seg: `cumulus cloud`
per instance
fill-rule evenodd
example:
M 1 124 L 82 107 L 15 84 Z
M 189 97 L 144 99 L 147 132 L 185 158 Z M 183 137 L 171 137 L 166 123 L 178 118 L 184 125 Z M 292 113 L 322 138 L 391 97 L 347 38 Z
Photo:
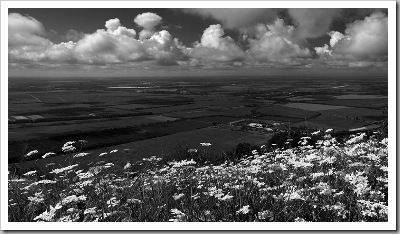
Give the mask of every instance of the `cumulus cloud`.
M 336 31 L 332 31 L 327 34 L 331 37 L 330 42 L 330 48 L 326 43 L 324 47 L 318 47 L 314 48 L 317 54 L 325 58 L 340 60 L 349 60 L 348 64 L 351 67 L 366 67 L 376 65 L 370 61 L 387 61 L 388 45 L 388 27 L 387 16 L 381 12 L 375 12 L 364 18 L 364 20 L 357 20 L 350 24 L 348 24 L 344 34 Z M 326 55 L 330 55 L 327 58 Z
M 24 61 L 55 63 L 104 64 L 116 64 L 147 60 L 152 61 L 160 65 L 175 65 L 182 54 L 179 48 L 182 46 L 178 40 L 172 37 L 168 31 L 164 30 L 152 33 L 149 39 L 135 39 L 136 31 L 122 26 L 118 18 L 108 20 L 105 24 L 105 29 L 99 29 L 93 33 L 84 35 L 74 30 L 69 30 L 64 38 L 69 41 L 58 44 L 54 44 L 40 35 L 44 35 L 44 27 L 40 22 L 30 17 L 17 14 L 9 14 L 9 28 L 10 34 L 9 57 L 11 61 L 26 60 Z M 152 29 L 158 23 L 154 20 L 149 20 L 149 13 L 137 18 L 139 23 L 148 29 Z
M 10 13 L 8 16 L 8 41 L 9 47 L 34 46 L 47 47 L 53 44 L 49 40 L 42 37 L 45 33 L 43 25 L 38 21 L 32 17 L 28 16 L 24 16 L 20 14 L 16 13 Z
M 248 38 L 250 48 L 247 52 L 250 56 L 259 61 L 284 61 L 290 58 L 299 58 L 310 57 L 312 52 L 307 48 L 302 48 L 297 44 L 293 42 L 293 33 L 295 29 L 293 26 L 289 26 L 285 25 L 283 19 L 277 19 L 273 24 L 265 25 L 257 25 L 255 31 L 255 38 Z
M 387 57 L 388 49 L 388 23 L 387 16 L 381 12 L 376 12 L 368 16 L 363 20 L 357 20 L 347 26 L 345 33 L 333 46 L 332 51 L 333 55 L 342 56 L 357 59 L 375 59 Z M 335 32 L 330 34 L 333 39 Z
M 205 60 L 209 60 L 221 62 L 226 62 L 235 61 L 243 59 L 245 55 L 243 51 L 239 46 L 235 44 L 234 40 L 228 36 L 224 37 L 224 30 L 219 23 L 215 25 L 211 25 L 206 29 L 204 31 L 200 41 L 195 43 L 193 48 L 187 49 L 186 53 L 189 57 Z
M 334 18 L 339 15 L 340 11 L 339 9 L 324 9 L 297 8 L 293 9 L 289 9 L 288 12 L 291 18 L 294 20 L 296 28 L 295 34 L 296 38 L 302 39 L 319 37 L 324 35 L 330 30 L 330 26 Z
M 248 8 L 232 8 L 228 9 L 226 8 L 220 9 L 213 8 L 215 9 L 209 8 L 204 9 L 198 8 L 194 8 L 192 9 L 182 9 L 182 11 L 188 13 L 198 15 L 204 18 L 210 17 L 215 19 L 221 22 L 224 28 L 233 29 L 238 29 L 245 30 L 249 27 L 254 25 L 258 23 L 267 23 L 273 21 L 276 17 L 278 10 L 276 9 L 254 8 L 256 9 Z
M 138 25 L 144 29 L 139 33 L 139 37 L 142 39 L 146 39 L 151 37 L 155 32 L 155 27 L 161 23 L 162 19 L 163 18 L 158 15 L 154 13 L 148 12 L 147 13 L 139 14 L 134 20 L 134 22 Z
M 107 21 L 106 20 L 105 26 L 107 30 L 107 31 L 112 32 L 118 28 L 120 26 L 121 26 L 120 20 L 117 18 L 113 18 L 115 19 L 111 19 Z
M 330 42 L 330 46 L 333 47 L 341 40 L 345 37 L 344 36 L 342 33 L 336 31 L 332 31 L 327 34 L 331 37 Z

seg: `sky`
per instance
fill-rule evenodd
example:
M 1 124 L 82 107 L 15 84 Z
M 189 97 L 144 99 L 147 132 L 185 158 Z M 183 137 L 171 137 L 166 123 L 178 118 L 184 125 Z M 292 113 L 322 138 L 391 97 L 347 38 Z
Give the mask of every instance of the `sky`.
M 8 59 L 9 77 L 73 77 L 96 76 L 114 77 L 228 75 L 327 74 L 387 74 L 388 46 L 388 20 L 387 9 L 278 9 L 254 8 L 218 9 L 209 8 L 205 9 L 194 8 L 188 9 L 125 9 L 34 8 L 14 9 L 10 8 L 8 16 Z

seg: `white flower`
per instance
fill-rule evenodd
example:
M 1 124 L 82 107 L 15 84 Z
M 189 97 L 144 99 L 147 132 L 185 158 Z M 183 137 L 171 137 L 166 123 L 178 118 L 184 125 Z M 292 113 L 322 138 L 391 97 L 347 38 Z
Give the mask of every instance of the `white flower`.
M 235 212 L 238 214 L 246 214 L 250 212 L 249 205 L 245 205 L 247 206 L 244 206 L 240 209 L 237 211 Z
M 58 174 L 64 172 L 64 171 L 68 171 L 78 166 L 78 164 L 74 164 L 76 165 L 73 165 L 62 168 L 52 170 L 50 173 Z
M 184 196 L 184 194 L 175 194 L 174 196 L 173 194 L 173 199 L 176 200 L 178 200 Z
M 202 146 L 203 146 L 207 147 L 213 145 L 210 143 L 203 143 L 205 142 L 199 144 Z
M 118 205 L 119 205 L 120 201 L 115 197 L 113 197 L 109 199 L 106 203 L 109 207 L 114 207 Z
M 92 215 L 96 213 L 96 211 L 97 207 L 93 207 L 91 208 L 87 208 L 84 212 L 84 214 L 91 214 Z
M 310 134 L 312 135 L 316 135 L 320 134 L 320 130 L 316 131 Z
M 74 158 L 83 157 L 90 154 L 91 153 L 86 153 L 83 152 L 76 154 L 72 157 Z
M 38 153 L 38 150 L 35 150 L 31 151 L 25 155 L 25 157 L 29 157 L 33 155 Z
M 331 129 L 328 129 L 324 132 L 328 133 L 333 131 L 333 129 L 329 128 Z
M 34 171 L 30 171 L 22 175 L 25 176 L 29 176 L 34 174 L 38 171 L 35 170 Z
M 230 200 L 235 196 L 232 196 L 228 194 L 227 194 L 221 198 L 219 198 L 219 200 L 224 201 Z
M 173 216 L 174 214 L 174 218 L 169 220 L 169 221 L 176 222 L 182 222 L 186 221 L 187 217 L 186 218 L 186 214 L 185 214 L 179 210 L 177 209 L 171 209 L 171 212 Z
M 128 169 L 132 166 L 131 165 L 128 161 L 127 163 L 124 167 L 124 169 Z
M 62 148 L 62 151 L 65 152 L 65 153 L 74 151 L 76 148 L 73 146 L 71 145 L 75 143 L 75 141 L 69 141 L 65 143 Z
M 50 155 L 55 155 L 55 153 L 51 152 L 49 152 L 45 154 L 41 157 L 44 158 L 46 158 L 52 156 Z

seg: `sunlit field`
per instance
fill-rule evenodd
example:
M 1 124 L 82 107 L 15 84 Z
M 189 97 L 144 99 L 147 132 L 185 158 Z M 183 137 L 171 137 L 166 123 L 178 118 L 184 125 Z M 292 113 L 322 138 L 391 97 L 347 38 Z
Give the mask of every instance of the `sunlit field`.
M 30 171 L 18 177 L 9 171 L 8 188 L 8 219 L 12 222 L 65 222 L 69 221 L 90 222 L 144 222 L 153 221 L 196 222 L 231 221 L 266 222 L 384 222 L 388 221 L 388 140 L 378 135 L 367 136 L 363 133 L 351 136 L 345 140 L 339 142 L 329 134 L 333 131 L 329 129 L 325 132 L 316 131 L 307 137 L 303 137 L 297 148 L 268 149 L 263 145 L 260 150 L 254 150 L 252 154 L 236 160 L 228 160 L 220 165 L 201 159 L 209 156 L 207 149 L 214 142 L 199 142 L 197 149 L 190 149 L 183 155 L 174 157 L 184 160 L 167 162 L 156 155 L 134 163 L 122 162 L 125 166 L 121 168 L 111 163 L 101 162 L 86 169 L 79 162 L 80 157 L 87 157 L 87 153 L 79 151 L 79 145 L 86 142 L 67 142 L 63 147 L 63 151 L 74 156 L 69 166 L 60 168 L 55 164 L 46 165 L 52 171 L 48 174 L 43 174 L 38 171 Z M 36 155 L 37 151 L 32 151 L 24 157 L 28 158 Z M 310 141 L 316 141 L 315 145 L 309 145 Z M 51 156 L 50 152 L 42 157 Z

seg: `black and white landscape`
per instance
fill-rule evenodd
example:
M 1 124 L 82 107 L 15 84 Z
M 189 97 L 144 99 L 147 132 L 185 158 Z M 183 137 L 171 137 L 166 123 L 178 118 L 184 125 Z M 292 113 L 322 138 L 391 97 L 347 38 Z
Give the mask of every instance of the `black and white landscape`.
M 388 222 L 389 205 L 388 176 L 388 18 L 388 9 L 328 8 L 309 9 L 257 8 L 218 9 L 138 8 L 8 8 L 8 222 L 312 222 Z

